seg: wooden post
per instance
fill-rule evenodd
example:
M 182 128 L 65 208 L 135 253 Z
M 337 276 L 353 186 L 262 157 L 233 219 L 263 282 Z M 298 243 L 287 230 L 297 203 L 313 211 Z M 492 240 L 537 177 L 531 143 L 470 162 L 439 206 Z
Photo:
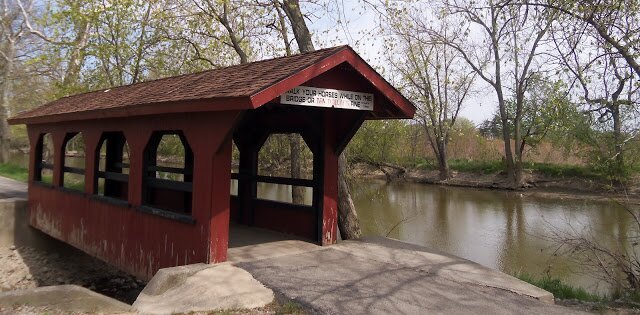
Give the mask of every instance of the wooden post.
M 97 162 L 99 158 L 97 150 L 99 150 L 98 146 L 101 135 L 99 131 L 92 130 L 88 130 L 83 132 L 83 136 L 85 143 L 85 172 L 84 176 L 85 180 L 85 187 L 84 191 L 89 195 L 97 194 L 96 174 L 98 166 L 96 162 Z
M 219 150 L 214 153 L 212 174 L 213 180 L 211 191 L 212 202 L 211 207 L 210 234 L 210 262 L 223 262 L 227 260 L 227 254 L 229 234 L 230 210 L 230 191 L 231 169 L 231 156 L 232 150 L 231 139 L 229 136 L 222 144 Z
M 323 150 L 322 166 L 323 182 L 322 219 L 322 227 L 321 244 L 324 245 L 334 244 L 337 239 L 337 221 L 338 179 L 338 155 L 336 151 L 336 130 L 333 125 L 336 117 L 332 117 L 334 113 L 325 110 L 324 115 L 323 132 Z

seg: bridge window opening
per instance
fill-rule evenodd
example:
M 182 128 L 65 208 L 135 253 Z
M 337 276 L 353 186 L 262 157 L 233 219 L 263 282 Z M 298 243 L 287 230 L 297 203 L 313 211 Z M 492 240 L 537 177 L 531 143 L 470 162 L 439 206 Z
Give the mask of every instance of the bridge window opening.
M 291 133 L 289 134 L 271 134 L 260 149 L 258 157 L 257 198 L 260 199 L 306 206 L 311 206 L 313 197 L 313 154 L 300 134 Z
M 53 179 L 54 155 L 55 149 L 53 144 L 53 140 L 51 134 L 47 133 L 48 134 L 41 135 L 37 143 L 35 150 L 36 158 L 36 162 L 34 176 L 34 180 L 40 182 L 51 185 L 53 184 Z
M 84 191 L 85 181 L 85 144 L 84 139 L 81 133 L 70 133 L 65 136 L 64 147 L 64 156 L 62 168 L 63 174 L 63 187 L 69 189 L 77 191 Z
M 103 133 L 96 152 L 96 163 L 97 167 L 96 171 L 95 190 L 98 195 L 111 198 L 127 201 L 128 197 L 129 169 L 129 148 L 124 135 L 122 132 L 109 132 Z
M 239 163 L 240 153 L 238 148 L 234 141 L 232 141 L 232 150 L 231 171 L 232 175 L 231 176 L 230 195 L 233 196 L 238 196 L 238 182 L 237 175 L 239 171 Z
M 193 169 L 193 152 L 182 132 L 178 131 L 161 131 L 153 134 L 145 149 L 144 160 L 143 201 L 144 205 L 181 214 L 191 215 L 192 207 Z

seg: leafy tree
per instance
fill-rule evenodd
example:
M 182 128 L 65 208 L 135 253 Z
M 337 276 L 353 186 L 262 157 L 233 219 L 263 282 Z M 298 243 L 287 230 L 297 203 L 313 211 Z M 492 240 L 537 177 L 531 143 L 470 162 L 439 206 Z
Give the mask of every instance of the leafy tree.
M 502 134 L 502 123 L 499 115 L 493 114 L 492 118 L 484 120 L 478 127 L 478 130 L 481 135 L 487 138 L 500 138 Z
M 366 121 L 361 127 L 353 138 L 348 147 L 348 153 L 351 161 L 356 162 L 381 163 L 395 163 L 399 162 L 402 152 L 398 152 L 403 149 L 399 147 L 399 140 L 407 136 L 407 131 L 405 122 L 397 120 L 376 120 L 372 121 Z

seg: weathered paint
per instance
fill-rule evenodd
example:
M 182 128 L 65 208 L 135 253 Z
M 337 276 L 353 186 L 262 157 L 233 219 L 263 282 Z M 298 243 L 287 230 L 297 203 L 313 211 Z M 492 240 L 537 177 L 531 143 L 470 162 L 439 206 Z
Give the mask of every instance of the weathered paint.
M 34 166 L 38 162 L 33 149 L 30 156 L 29 191 L 30 222 L 33 226 L 88 253 L 139 277 L 150 278 L 159 268 L 201 262 L 213 263 L 227 260 L 230 215 L 243 223 L 299 235 L 324 245 L 335 244 L 337 236 L 338 155 L 365 118 L 388 117 L 404 117 L 412 113 L 411 108 L 395 104 L 405 102 L 385 85 L 381 91 L 379 79 L 371 77 L 371 70 L 346 52 L 333 61 L 323 61 L 322 68 L 304 69 L 301 74 L 283 81 L 272 89 L 257 92 L 248 109 L 246 103 L 234 110 L 238 100 L 230 100 L 223 111 L 200 112 L 196 115 L 178 112 L 179 107 L 187 110 L 207 108 L 205 101 L 175 103 L 170 114 L 158 114 L 152 106 L 138 107 L 130 112 L 131 118 L 105 110 L 105 119 L 82 120 L 85 114 L 80 114 L 72 120 L 56 119 L 49 123 L 36 123 L 27 125 L 31 146 L 35 147 L 41 135 L 51 132 L 55 149 L 53 177 L 53 186 L 35 182 Z M 314 153 L 314 200 L 312 206 L 284 205 L 255 199 L 255 187 L 239 180 L 239 197 L 229 200 L 232 138 L 237 143 L 250 176 L 255 176 L 257 152 L 268 135 L 277 132 L 299 132 Z M 144 151 L 154 131 L 177 131 L 183 132 L 194 154 L 194 164 L 191 223 L 179 221 L 143 211 L 142 198 Z M 103 132 L 122 131 L 129 147 L 128 201 L 122 203 L 95 197 L 96 153 Z M 364 114 L 360 111 L 305 107 L 278 104 L 278 93 L 301 84 L 311 86 L 371 93 L 375 94 L 374 111 Z M 67 133 L 81 132 L 85 141 L 85 192 L 73 192 L 62 188 L 63 143 Z M 167 110 L 166 104 L 157 109 Z
M 149 278 L 160 268 L 188 263 L 225 261 L 227 237 L 220 238 L 216 241 L 224 253 L 210 257 L 209 248 L 211 233 L 228 235 L 228 221 L 229 203 L 228 198 L 217 198 L 215 211 L 222 214 L 215 218 L 211 216 L 212 202 L 208 187 L 212 187 L 214 182 L 220 182 L 218 190 L 225 189 L 228 196 L 230 165 L 230 154 L 215 154 L 231 150 L 221 149 L 223 143 L 228 144 L 228 136 L 239 112 L 225 112 L 194 117 L 182 114 L 169 116 L 96 121 L 83 121 L 65 124 L 28 126 L 33 147 L 41 134 L 51 132 L 55 148 L 54 186 L 32 181 L 34 172 L 30 172 L 29 198 L 30 204 L 30 221 L 33 226 L 88 253 L 142 278 Z M 195 220 L 195 224 L 184 223 L 140 211 L 141 202 L 142 166 L 143 150 L 154 130 L 182 130 L 196 153 L 195 162 L 198 169 L 193 178 L 194 188 L 192 216 Z M 123 131 L 130 149 L 129 200 L 126 206 L 94 197 L 95 154 L 102 131 Z M 82 132 L 86 142 L 85 193 L 66 190 L 61 187 L 61 159 L 63 154 L 62 141 L 66 131 Z M 211 232 L 212 220 L 220 223 L 214 227 L 223 231 Z M 35 165 L 36 157 L 31 155 L 30 159 Z

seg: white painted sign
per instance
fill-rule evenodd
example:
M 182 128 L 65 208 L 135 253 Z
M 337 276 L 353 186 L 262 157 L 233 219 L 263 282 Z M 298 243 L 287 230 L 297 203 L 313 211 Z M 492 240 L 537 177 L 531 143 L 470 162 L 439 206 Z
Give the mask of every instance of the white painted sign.
M 298 86 L 281 95 L 280 102 L 284 104 L 323 107 L 329 107 L 345 109 L 364 110 L 373 110 L 373 94 L 350 91 L 300 86 Z

